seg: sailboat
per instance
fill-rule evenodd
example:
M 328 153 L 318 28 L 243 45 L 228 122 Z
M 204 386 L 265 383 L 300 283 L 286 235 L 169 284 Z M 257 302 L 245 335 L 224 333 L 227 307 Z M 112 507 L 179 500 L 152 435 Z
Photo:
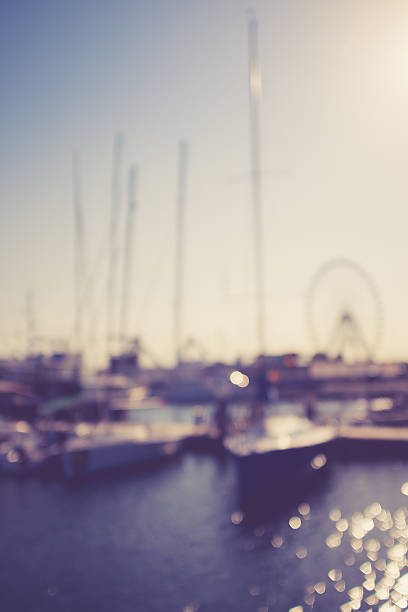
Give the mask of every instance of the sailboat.
M 227 437 L 224 441 L 224 446 L 234 457 L 238 473 L 241 494 L 244 501 L 254 500 L 263 503 L 269 496 L 273 504 L 286 496 L 314 473 L 324 471 L 328 464 L 329 447 L 336 436 L 336 431 L 331 427 L 318 425 L 306 418 L 292 414 L 265 417 L 264 410 L 266 399 L 260 384 L 256 384 L 255 397 L 252 407 L 253 425 L 245 432 Z M 254 219 L 255 278 L 256 282 L 256 327 L 260 357 L 257 378 L 265 381 L 265 373 L 262 368 L 262 355 L 264 351 L 265 327 L 264 304 L 261 205 L 261 193 L 260 134 L 259 111 L 261 81 L 258 56 L 257 20 L 251 15 L 248 22 L 249 44 L 249 90 L 252 176 L 252 199 Z

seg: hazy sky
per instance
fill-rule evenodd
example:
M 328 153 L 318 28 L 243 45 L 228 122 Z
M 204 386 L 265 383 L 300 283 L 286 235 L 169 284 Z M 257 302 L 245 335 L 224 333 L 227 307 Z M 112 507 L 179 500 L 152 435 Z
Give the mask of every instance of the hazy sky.
M 37 335 L 71 342 L 74 317 L 74 242 L 71 152 L 76 149 L 81 157 L 87 269 L 95 289 L 87 305 L 86 341 L 92 345 L 92 360 L 103 358 L 106 330 L 107 258 L 113 143 L 116 132 L 125 136 L 124 193 L 128 165 L 137 162 L 140 174 L 139 207 L 135 226 L 130 327 L 163 362 L 172 360 L 173 294 L 178 140 L 186 137 L 190 148 L 187 199 L 184 319 L 184 337 L 195 337 L 210 358 L 251 357 L 256 350 L 247 78 L 247 2 L 242 0 L 128 0 L 4 1 L 0 5 L 0 65 L 1 87 L 0 126 L 0 211 L 1 353 L 13 353 L 26 347 L 25 293 L 33 290 Z M 408 358 L 408 288 L 406 284 L 408 204 L 408 2 L 401 0 L 258 0 L 250 4 L 258 16 L 263 98 L 262 105 L 263 226 L 267 316 L 267 347 L 270 352 L 313 350 L 305 320 L 305 293 L 316 270 L 330 258 L 342 256 L 358 262 L 375 281 L 382 300 L 384 326 L 380 358 Z M 316 311 L 323 344 L 342 307 L 354 310 L 368 339 L 374 335 L 375 321 L 373 301 L 363 281 L 334 270 L 318 290 Z M 120 221 L 121 240 L 124 233 L 125 196 Z

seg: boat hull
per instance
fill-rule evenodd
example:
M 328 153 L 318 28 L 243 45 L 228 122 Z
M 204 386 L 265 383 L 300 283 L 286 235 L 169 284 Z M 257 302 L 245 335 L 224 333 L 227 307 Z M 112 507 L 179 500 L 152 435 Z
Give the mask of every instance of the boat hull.
M 328 458 L 330 451 L 330 445 L 327 441 L 313 446 L 290 448 L 282 450 L 273 450 L 263 453 L 252 453 L 248 455 L 235 455 L 241 497 L 245 500 L 261 496 L 267 496 L 272 500 L 279 501 L 292 495 L 295 489 L 307 484 L 311 478 L 326 471 L 328 467 Z
M 127 441 L 128 442 L 113 443 L 79 449 L 67 450 L 64 452 L 62 460 L 64 475 L 69 478 L 87 476 L 100 472 L 112 470 L 123 467 L 132 466 L 143 465 L 150 462 L 172 456 L 177 453 L 180 447 L 180 442 L 166 442 L 160 441 L 141 443 L 137 442 Z

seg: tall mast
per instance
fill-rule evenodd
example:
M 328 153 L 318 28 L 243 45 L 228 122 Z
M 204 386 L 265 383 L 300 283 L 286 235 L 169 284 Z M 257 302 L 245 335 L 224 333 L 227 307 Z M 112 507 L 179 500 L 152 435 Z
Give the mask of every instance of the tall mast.
M 128 321 L 128 313 L 132 265 L 133 243 L 134 218 L 137 204 L 136 193 L 138 175 L 137 166 L 131 166 L 129 170 L 128 185 L 128 206 L 125 230 L 124 259 L 123 272 L 122 300 L 120 318 L 120 333 L 122 342 L 126 341 L 128 329 L 127 327 Z
M 253 215 L 255 274 L 256 296 L 256 323 L 257 343 L 259 354 L 264 353 L 265 343 L 265 318 L 264 295 L 263 253 L 262 234 L 262 210 L 261 175 L 260 129 L 259 106 L 260 108 L 261 80 L 258 50 L 258 22 L 254 16 L 250 14 L 248 26 L 249 60 L 249 80 L 250 135 L 251 155 L 251 172 Z
M 174 346 L 176 363 L 179 364 L 181 360 L 181 326 L 182 310 L 183 284 L 184 235 L 185 215 L 186 183 L 188 156 L 188 143 L 184 140 L 179 141 L 178 162 L 178 185 L 177 189 L 176 246 L 175 277 L 174 326 Z
M 110 228 L 109 253 L 109 262 L 107 296 L 107 352 L 109 357 L 111 351 L 112 341 L 115 336 L 115 331 L 113 326 L 114 318 L 115 305 L 118 250 L 118 240 L 117 238 L 121 199 L 121 194 L 120 183 L 124 141 L 122 134 L 117 134 L 115 139 L 113 160 L 112 175 L 111 209 Z
M 26 293 L 26 311 L 27 333 L 27 354 L 29 355 L 33 354 L 35 346 L 36 332 L 36 324 L 34 306 L 34 295 L 32 290 L 28 290 Z
M 75 250 L 75 291 L 76 295 L 75 302 L 75 347 L 77 351 L 81 349 L 82 334 L 83 296 L 84 289 L 85 269 L 84 237 L 83 216 L 80 164 L 78 154 L 74 151 L 72 159 L 73 200 L 74 208 L 75 234 L 74 244 Z

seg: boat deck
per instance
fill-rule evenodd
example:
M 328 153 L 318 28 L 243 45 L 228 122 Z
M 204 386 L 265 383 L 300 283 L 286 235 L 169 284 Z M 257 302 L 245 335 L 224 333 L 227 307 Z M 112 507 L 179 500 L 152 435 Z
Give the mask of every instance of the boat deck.
M 246 456 L 250 454 L 261 454 L 270 452 L 317 446 L 331 441 L 336 439 L 337 435 L 337 428 L 329 425 L 315 425 L 306 418 L 293 415 L 287 415 L 283 416 L 274 416 L 266 418 L 263 429 L 225 438 L 225 447 L 234 454 L 242 456 Z
M 180 423 L 141 424 L 117 423 L 106 423 L 95 426 L 86 426 L 77 432 L 77 437 L 70 438 L 65 444 L 66 450 L 77 450 L 94 448 L 103 446 L 128 443 L 147 444 L 174 442 L 178 442 L 190 437 L 202 435 L 205 433 L 203 426 Z
M 401 427 L 378 425 L 345 425 L 339 427 L 338 433 L 338 437 L 342 439 L 373 441 L 397 441 L 401 442 L 408 441 L 408 427 Z

